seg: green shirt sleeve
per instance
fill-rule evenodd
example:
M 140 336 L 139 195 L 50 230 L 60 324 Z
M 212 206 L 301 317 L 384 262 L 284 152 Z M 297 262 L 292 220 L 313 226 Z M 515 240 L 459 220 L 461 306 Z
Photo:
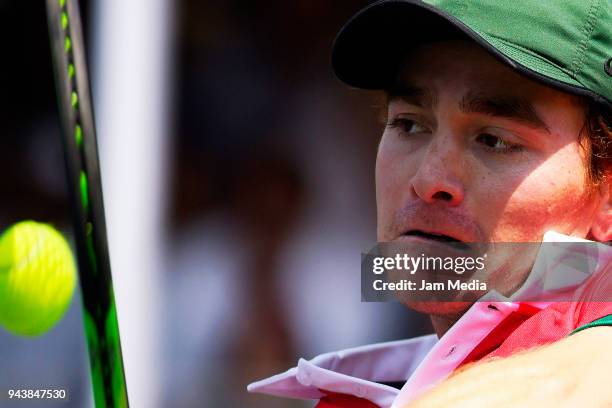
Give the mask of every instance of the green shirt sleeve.
M 612 314 L 611 314 L 598 319 L 593 321 L 585 325 L 579 327 L 570 333 L 570 335 L 571 335 L 578 332 L 588 328 L 600 326 L 612 326 Z

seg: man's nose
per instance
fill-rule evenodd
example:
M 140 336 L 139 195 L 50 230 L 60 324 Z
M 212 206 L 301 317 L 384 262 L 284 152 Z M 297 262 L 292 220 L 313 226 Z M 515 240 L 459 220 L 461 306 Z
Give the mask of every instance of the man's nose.
M 465 170 L 465 166 L 461 156 L 460 147 L 448 140 L 432 141 L 428 147 L 425 155 L 422 159 L 418 169 L 411 182 L 414 193 L 421 199 L 429 204 L 445 202 L 452 206 L 457 206 L 462 203 L 465 195 L 464 185 L 462 181 L 462 174 Z

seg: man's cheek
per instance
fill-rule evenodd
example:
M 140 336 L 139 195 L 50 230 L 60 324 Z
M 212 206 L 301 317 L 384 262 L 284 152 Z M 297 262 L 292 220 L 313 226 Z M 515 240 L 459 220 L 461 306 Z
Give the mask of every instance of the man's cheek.
M 584 189 L 574 180 L 562 180 L 541 176 L 537 183 L 530 183 L 526 182 L 520 185 L 513 193 L 506 204 L 502 218 L 498 224 L 498 233 L 503 236 L 503 240 L 514 241 L 524 241 L 539 240 L 547 229 L 554 229 L 563 233 L 572 233 L 578 222 L 588 215 L 584 213 L 586 207 Z M 532 176 L 537 178 L 537 173 Z
M 396 178 L 383 172 L 377 172 L 376 189 L 377 209 L 378 241 L 387 241 L 394 238 L 391 235 L 392 226 L 394 217 L 392 216 L 402 207 L 401 196 L 401 189 L 396 182 Z
M 492 241 L 501 242 L 537 242 L 541 239 L 546 228 L 546 213 L 535 210 L 530 210 L 523 208 L 510 208 L 499 220 L 496 227 L 493 232 L 492 237 Z
M 378 236 L 379 241 L 387 241 L 395 238 L 394 223 L 395 216 L 410 201 L 411 181 L 411 174 L 406 162 L 395 156 L 393 152 L 387 151 L 379 150 L 376 166 L 376 189 Z

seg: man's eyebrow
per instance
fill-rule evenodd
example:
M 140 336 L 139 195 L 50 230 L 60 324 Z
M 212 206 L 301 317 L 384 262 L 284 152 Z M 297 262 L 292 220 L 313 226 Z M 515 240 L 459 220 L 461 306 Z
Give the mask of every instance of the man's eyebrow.
M 437 96 L 431 89 L 405 84 L 397 84 L 387 90 L 387 101 L 390 102 L 394 100 L 400 100 L 413 105 L 423 108 L 434 108 L 437 102 Z
M 537 129 L 543 130 L 550 133 L 549 127 L 538 114 L 532 104 L 528 101 L 521 98 L 510 96 L 493 96 L 477 93 L 470 92 L 462 98 L 460 105 L 460 109 L 467 113 L 476 113 L 505 118 L 521 122 L 530 127 Z

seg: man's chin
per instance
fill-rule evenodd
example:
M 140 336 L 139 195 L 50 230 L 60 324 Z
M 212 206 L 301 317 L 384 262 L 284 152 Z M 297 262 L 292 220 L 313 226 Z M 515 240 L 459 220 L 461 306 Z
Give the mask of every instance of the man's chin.
M 452 302 L 430 301 L 408 301 L 403 304 L 417 312 L 434 316 L 450 318 L 458 318 L 466 312 L 473 304 L 473 302 Z

